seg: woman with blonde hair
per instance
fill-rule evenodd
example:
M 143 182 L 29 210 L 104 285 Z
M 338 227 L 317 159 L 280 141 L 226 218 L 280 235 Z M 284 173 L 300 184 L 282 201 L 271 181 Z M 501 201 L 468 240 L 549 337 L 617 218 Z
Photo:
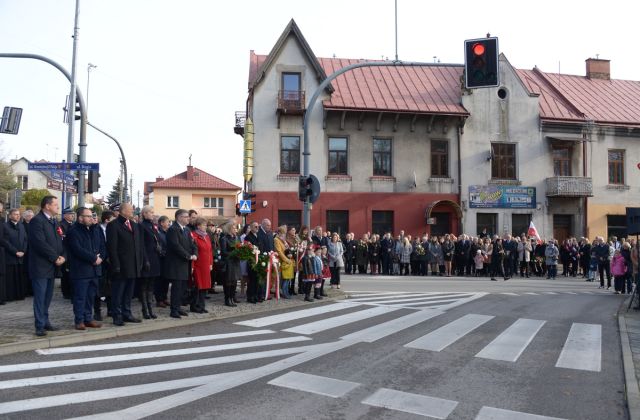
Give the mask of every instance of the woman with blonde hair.
M 290 283 L 294 276 L 294 269 L 295 265 L 293 256 L 286 239 L 287 231 L 286 225 L 278 227 L 277 234 L 274 239 L 274 248 L 278 256 L 280 263 L 280 289 L 282 297 L 286 299 L 290 299 Z
M 211 273 L 213 266 L 212 244 L 209 236 L 206 230 L 207 226 L 207 220 L 199 216 L 194 223 L 194 230 L 190 232 L 198 250 L 198 259 L 192 262 L 193 294 L 190 307 L 190 311 L 196 313 L 205 313 L 209 312 L 205 308 L 205 297 L 206 293 L 211 287 Z

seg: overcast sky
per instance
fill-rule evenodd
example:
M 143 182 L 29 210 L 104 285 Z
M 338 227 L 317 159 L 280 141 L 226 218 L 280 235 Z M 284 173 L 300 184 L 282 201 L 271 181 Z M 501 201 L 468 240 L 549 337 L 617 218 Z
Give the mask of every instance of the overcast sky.
M 77 85 L 86 95 L 88 62 L 98 66 L 90 73 L 89 121 L 117 138 L 122 143 L 134 181 L 133 196 L 136 205 L 138 190 L 142 196 L 142 182 L 160 176 L 169 177 L 185 170 L 191 153 L 194 166 L 242 187 L 242 139 L 233 133 L 234 112 L 246 106 L 249 49 L 267 55 L 290 19 L 295 19 L 317 57 L 371 58 L 394 57 L 394 0 L 327 0 L 320 2 L 247 0 L 240 2 L 200 0 L 81 0 L 77 68 Z M 499 1 L 437 1 L 399 0 L 399 59 L 417 61 L 463 63 L 463 40 L 491 35 L 499 37 L 500 49 L 516 68 L 530 69 L 537 65 L 542 71 L 584 75 L 586 57 L 610 58 L 612 78 L 640 80 L 637 20 L 640 10 L 640 2 L 619 0 L 567 2 L 542 0 L 537 2 Z M 12 106 L 24 108 L 19 136 L 1 135 L 2 154 L 7 158 L 21 157 L 59 161 L 66 157 L 67 132 L 62 109 L 70 85 L 53 67 L 39 61 L 0 58 L 0 107 Z M 42 54 L 71 69 L 75 0 L 0 0 L 0 51 Z M 88 128 L 87 161 L 101 163 L 101 194 L 108 194 L 119 173 L 119 153 L 113 141 Z

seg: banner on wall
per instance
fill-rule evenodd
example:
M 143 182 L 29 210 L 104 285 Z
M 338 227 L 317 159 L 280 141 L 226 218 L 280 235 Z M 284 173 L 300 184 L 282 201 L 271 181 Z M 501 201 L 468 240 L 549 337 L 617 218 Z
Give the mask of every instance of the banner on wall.
M 536 187 L 511 186 L 503 185 L 491 185 L 487 186 L 481 185 L 473 185 L 469 187 L 469 208 L 530 208 L 532 209 L 536 208 Z

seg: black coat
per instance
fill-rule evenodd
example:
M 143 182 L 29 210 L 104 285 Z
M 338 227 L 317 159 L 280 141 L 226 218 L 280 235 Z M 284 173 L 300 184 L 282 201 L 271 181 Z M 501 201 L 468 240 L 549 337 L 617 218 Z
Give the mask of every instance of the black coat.
M 142 277 L 147 278 L 161 276 L 162 261 L 160 256 L 163 251 L 163 247 L 158 229 L 150 220 L 143 220 L 140 225 L 143 232 L 143 237 L 145 253 L 147 260 L 149 264 L 143 267 Z
M 258 241 L 257 246 L 261 252 L 270 252 L 274 250 L 274 240 L 272 232 L 267 233 L 260 227 L 258 231 L 257 238 Z
M 143 244 L 143 235 L 140 226 L 134 222 L 130 222 L 132 231 L 129 231 L 125 224 L 126 218 L 122 216 L 118 216 L 118 218 L 109 223 L 106 230 L 107 238 L 107 247 L 109 258 L 109 267 L 112 276 L 117 279 L 133 279 L 140 278 L 145 261 L 145 256 Z
M 48 219 L 42 211 L 34 216 L 29 225 L 28 248 L 29 246 L 28 264 L 29 275 L 31 279 L 47 279 L 54 278 L 56 270 L 55 262 L 59 256 L 67 257 L 62 242 L 61 228 L 58 232 L 59 225 L 55 219 Z
M 185 227 L 185 232 L 178 223 L 174 223 L 167 231 L 167 253 L 165 259 L 165 267 L 164 278 L 171 280 L 188 280 L 191 272 L 191 255 L 197 255 L 197 247 L 190 233 L 189 229 Z
M 94 265 L 98 255 L 104 260 L 108 257 L 102 229 L 98 226 L 87 227 L 79 223 L 74 223 L 67 231 L 65 239 L 66 248 L 68 253 L 69 273 L 71 279 L 83 279 L 98 278 L 102 276 L 102 265 Z
M 0 243 L 5 250 L 5 260 L 7 265 L 20 265 L 25 263 L 25 257 L 20 258 L 16 256 L 17 252 L 26 252 L 28 247 L 28 240 L 25 226 L 19 222 L 15 224 L 11 221 L 8 221 L 5 225 L 4 234 L 5 234 Z

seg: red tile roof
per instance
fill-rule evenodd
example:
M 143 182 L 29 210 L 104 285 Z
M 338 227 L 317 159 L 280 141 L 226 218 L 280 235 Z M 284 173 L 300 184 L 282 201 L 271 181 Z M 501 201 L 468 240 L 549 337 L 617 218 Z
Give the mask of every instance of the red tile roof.
M 240 190 L 242 188 L 214 176 L 200 169 L 193 167 L 193 180 L 187 180 L 187 171 L 186 171 L 161 181 L 153 183 L 153 189 L 162 188 L 191 189 L 225 190 Z

